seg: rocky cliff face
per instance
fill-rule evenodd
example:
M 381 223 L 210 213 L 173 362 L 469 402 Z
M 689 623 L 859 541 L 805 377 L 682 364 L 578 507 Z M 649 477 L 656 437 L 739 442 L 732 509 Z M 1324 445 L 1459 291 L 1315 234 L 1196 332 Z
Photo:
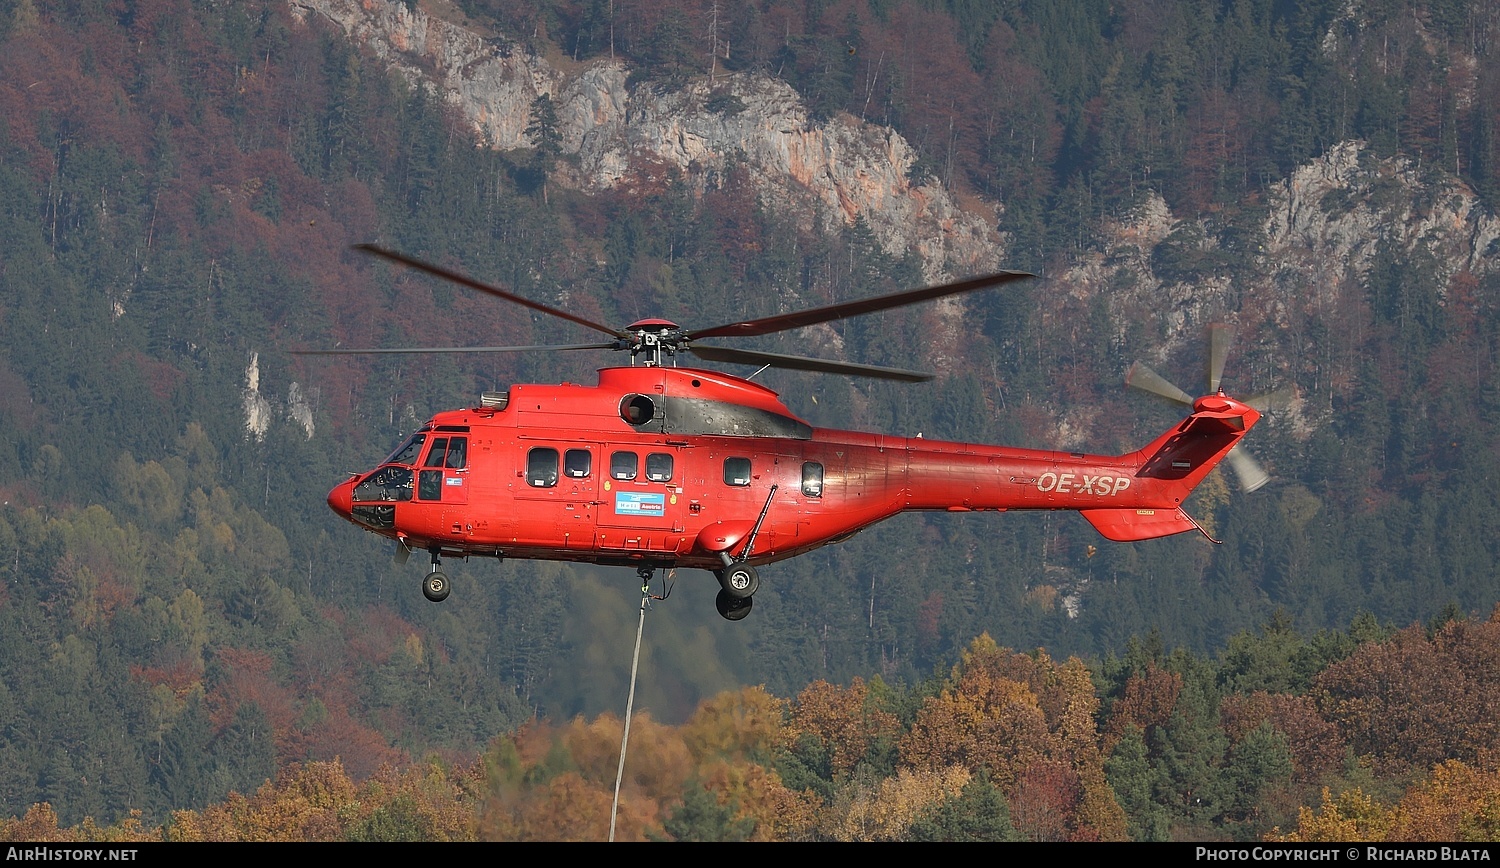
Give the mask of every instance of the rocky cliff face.
M 1088 296 L 1110 285 L 1129 289 L 1110 292 L 1116 308 L 1139 302 L 1166 310 L 1174 331 L 1233 313 L 1239 305 L 1225 305 L 1228 293 L 1265 300 L 1275 319 L 1284 320 L 1288 303 L 1327 308 L 1341 292 L 1360 287 L 1382 242 L 1408 254 L 1425 245 L 1438 265 L 1441 285 L 1463 270 L 1480 277 L 1500 269 L 1500 219 L 1485 208 L 1471 189 L 1450 176 L 1425 176 L 1405 158 L 1375 159 L 1360 141 L 1340 143 L 1272 188 L 1265 218 L 1257 228 L 1257 251 L 1231 275 L 1203 274 L 1188 282 L 1157 274 L 1152 254 L 1175 233 L 1185 231 L 1206 254 L 1218 245 L 1213 228 L 1200 221 L 1178 219 L 1159 197 L 1153 197 L 1123 220 L 1105 225 L 1099 251 L 1080 260 L 1059 279 L 1076 295 Z
M 246 436 L 261 443 L 276 417 L 283 414 L 302 429 L 309 440 L 315 435 L 315 420 L 313 405 L 317 398 L 317 387 L 309 390 L 296 381 L 290 382 L 286 401 L 282 403 L 265 396 L 261 391 L 259 354 L 252 351 L 245 373 L 245 385 L 242 394 Z
M 1429 245 L 1440 265 L 1443 284 L 1461 269 L 1484 275 L 1500 266 L 1500 221 L 1480 204 L 1473 191 L 1449 176 L 1437 181 L 1425 177 L 1406 159 L 1376 160 L 1357 142 L 1345 142 L 1296 172 L 1275 188 L 1270 215 L 1265 224 L 1265 266 L 1273 272 L 1293 267 L 1311 273 L 1310 291 L 1323 295 L 1350 281 L 1363 278 L 1381 240 L 1388 240 L 1409 253 L 1420 244 Z
M 503 37 L 487 39 L 458 24 L 388 0 L 293 0 L 293 9 L 304 19 L 315 14 L 335 23 L 355 41 L 413 81 L 431 87 L 466 116 L 481 140 L 501 150 L 531 147 L 525 133 L 535 97 L 546 93 L 557 107 L 563 152 L 577 157 L 578 172 L 569 180 L 585 190 L 609 189 L 648 167 L 673 166 L 698 185 L 709 183 L 733 159 L 748 167 L 765 202 L 832 227 L 864 218 L 888 253 L 918 253 L 928 280 L 965 276 L 1000 267 L 1004 244 L 996 232 L 997 206 L 962 209 L 941 184 L 913 184 L 906 175 L 916 158 L 905 140 L 893 130 L 846 118 L 813 123 L 798 95 L 785 83 L 765 76 L 734 74 L 696 82 L 662 95 L 647 87 L 627 88 L 627 70 L 619 64 L 600 62 L 568 75 Z
M 430 87 L 463 112 L 482 141 L 502 150 L 531 147 L 525 135 L 535 97 L 547 93 L 556 106 L 563 149 L 576 167 L 559 171 L 559 181 L 586 190 L 606 190 L 671 165 L 696 185 L 710 185 L 731 159 L 749 169 L 766 204 L 830 228 L 864 219 L 889 253 L 918 253 L 929 281 L 1005 266 L 1005 240 L 994 231 L 1003 203 L 960 206 L 941 184 L 913 184 L 906 175 L 916 157 L 899 133 L 846 116 L 815 123 L 792 88 L 771 77 L 739 74 L 700 79 L 668 94 L 628 85 L 626 68 L 603 61 L 566 73 L 502 37 L 485 37 L 455 22 L 462 18 L 433 1 L 417 10 L 390 0 L 291 0 L 299 17 L 322 16 L 412 81 Z M 1283 327 L 1298 312 L 1329 310 L 1343 292 L 1358 291 L 1382 242 L 1408 252 L 1425 244 L 1439 264 L 1441 283 L 1463 269 L 1481 276 L 1500 268 L 1500 223 L 1462 183 L 1398 159 L 1375 159 L 1360 143 L 1346 141 L 1271 188 L 1261 225 L 1239 228 L 1233 268 L 1165 269 L 1166 258 L 1215 260 L 1224 227 L 1174 214 L 1158 196 L 1101 229 L 1095 248 L 1056 273 L 1039 303 L 1056 308 L 1104 293 L 1117 332 L 1109 338 L 1121 344 L 1128 325 L 1146 315 L 1158 320 L 1164 340 L 1156 348 L 1120 347 L 1158 360 L 1183 344 L 1199 340 L 1204 322 L 1239 319 L 1249 309 Z M 1087 438 L 1087 426 L 1058 422 L 1055 443 Z M 1285 368 L 1296 347 L 1266 347 L 1262 355 Z M 954 305 L 943 316 L 958 328 L 963 306 Z M 1283 339 L 1263 334 L 1262 343 Z
M 1479 278 L 1500 269 L 1500 219 L 1484 207 L 1472 190 L 1452 176 L 1423 173 L 1406 158 L 1376 159 L 1360 141 L 1340 143 L 1272 188 L 1263 222 L 1241 237 L 1254 238 L 1255 252 L 1237 258 L 1234 269 L 1194 273 L 1187 279 L 1160 271 L 1158 254 L 1164 245 L 1188 243 L 1210 260 L 1220 244 L 1213 227 L 1200 220 L 1177 218 L 1159 197 L 1152 197 L 1125 219 L 1104 225 L 1097 252 L 1081 257 L 1055 279 L 1062 295 L 1085 299 L 1104 293 L 1120 340 L 1128 323 L 1148 312 L 1159 318 L 1165 339 L 1157 348 L 1130 348 L 1153 362 L 1200 340 L 1205 323 L 1225 320 L 1255 329 L 1263 360 L 1254 388 L 1280 388 L 1299 375 L 1297 355 L 1316 355 L 1316 347 L 1298 345 L 1292 324 L 1298 318 L 1319 318 L 1334 310 L 1342 294 L 1363 291 L 1370 267 L 1383 243 L 1408 255 L 1425 246 L 1436 269 L 1435 283 L 1444 288 L 1456 274 L 1467 271 Z M 1332 409 L 1295 402 L 1281 414 L 1294 431 L 1305 434 L 1315 429 Z M 1086 432 L 1060 428 L 1059 433 L 1084 442 Z M 1263 319 L 1244 323 L 1245 311 L 1256 311 Z

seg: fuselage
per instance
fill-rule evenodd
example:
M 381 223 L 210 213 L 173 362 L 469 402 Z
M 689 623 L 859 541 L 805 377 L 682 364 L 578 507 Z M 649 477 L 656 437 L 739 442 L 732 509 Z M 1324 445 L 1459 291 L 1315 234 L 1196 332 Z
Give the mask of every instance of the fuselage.
M 726 553 L 741 559 L 753 534 L 752 564 L 780 560 L 834 542 L 904 510 L 1115 509 L 1175 508 L 1197 479 L 1184 479 L 1188 471 L 1140 476 L 1144 451 L 1118 456 L 1014 448 L 812 427 L 794 415 L 769 388 L 722 373 L 689 368 L 625 367 L 601 369 L 598 385 L 517 385 L 485 406 L 439 413 L 378 468 L 335 487 L 328 500 L 335 511 L 374 532 L 444 554 L 719 568 Z

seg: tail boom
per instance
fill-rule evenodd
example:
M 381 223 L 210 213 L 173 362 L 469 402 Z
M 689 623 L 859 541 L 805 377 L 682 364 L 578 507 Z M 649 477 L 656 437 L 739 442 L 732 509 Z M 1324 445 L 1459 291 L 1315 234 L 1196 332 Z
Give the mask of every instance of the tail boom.
M 814 441 L 821 444 L 816 458 L 825 465 L 823 516 L 835 514 L 827 505 L 837 504 L 850 530 L 904 511 L 1077 510 L 1107 539 L 1119 541 L 1143 540 L 1202 529 L 1182 508 L 1182 503 L 1260 418 L 1260 414 L 1248 405 L 1220 395 L 1198 398 L 1193 413 L 1138 451 L 1117 456 L 1011 448 L 910 438 L 894 442 L 864 433 L 818 429 Z

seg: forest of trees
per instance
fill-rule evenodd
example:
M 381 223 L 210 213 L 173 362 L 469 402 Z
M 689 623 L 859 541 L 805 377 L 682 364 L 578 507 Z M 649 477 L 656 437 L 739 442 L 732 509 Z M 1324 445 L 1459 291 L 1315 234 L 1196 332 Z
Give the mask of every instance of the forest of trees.
M 536 720 L 498 737 L 480 757 L 437 759 L 359 773 L 338 759 L 287 764 L 275 780 L 201 809 L 175 811 L 158 827 L 133 814 L 105 827 L 89 819 L 69 829 L 46 803 L 0 823 L 0 841 L 184 841 L 607 840 L 716 841 L 1120 841 L 1213 840 L 1494 842 L 1500 834 L 1500 773 L 1493 752 L 1500 720 L 1500 612 L 1486 622 L 1458 620 L 1393 632 L 1365 618 L 1351 630 L 1303 640 L 1278 623 L 1237 637 L 1219 661 L 1163 650 L 1149 637 L 1092 670 L 1075 657 L 1059 663 L 1041 651 L 1019 655 L 983 636 L 971 643 L 952 672 L 907 689 L 856 678 L 846 687 L 815 680 L 789 701 L 754 686 L 712 697 L 679 727 L 636 716 L 617 809 L 613 799 L 622 721 L 612 714 L 560 724 Z
M 314 15 L 300 24 L 285 2 L 0 0 L 0 818 L 0 839 L 79 836 L 429 838 L 597 837 L 599 801 L 608 802 L 638 603 L 630 572 L 520 562 L 454 564 L 454 598 L 432 607 L 378 543 L 327 513 L 325 492 L 349 471 L 371 465 L 428 415 L 512 382 L 588 379 L 594 359 L 512 356 L 308 360 L 289 351 L 322 345 L 567 344 L 576 333 L 360 258 L 349 245 L 373 240 L 610 323 L 651 315 L 720 322 L 917 285 L 919 262 L 883 251 L 863 224 L 827 234 L 762 206 L 743 169 L 702 193 L 673 179 L 590 196 L 547 180 L 551 147 L 507 154 L 477 147 L 439 99 L 391 74 Z M 712 614 L 710 578 L 690 575 L 649 615 L 638 742 L 644 770 L 631 784 L 626 836 L 881 839 L 936 837 L 1123 838 L 1497 836 L 1495 604 L 1500 598 L 1499 276 L 1434 268 L 1433 250 L 1387 244 L 1361 284 L 1342 287 L 1338 307 L 1230 311 L 1262 332 L 1245 352 L 1330 415 L 1311 433 L 1265 424 L 1253 434 L 1277 481 L 1245 497 L 1216 476 L 1189 506 L 1226 544 L 1185 537 L 1113 546 L 1071 514 L 908 516 L 765 572 L 753 618 L 730 626 Z M 1037 2 L 460 0 L 466 15 L 559 60 L 621 59 L 650 88 L 726 70 L 782 76 L 815 112 L 893 126 L 923 155 L 914 171 L 1000 202 L 1015 267 L 1054 273 L 1097 245 L 1097 226 L 1153 194 L 1202 221 L 1215 244 L 1176 235 L 1151 253 L 1158 274 L 1182 282 L 1250 267 L 1270 186 L 1340 141 L 1364 140 L 1372 160 L 1403 155 L 1433 179 L 1466 183 L 1492 211 L 1500 191 L 1496 6 L 1457 0 L 1200 0 Z M 1042 447 L 1038 434 L 1067 417 L 1104 451 L 1134 448 L 1171 420 L 1118 388 L 1126 365 L 1166 337 L 1165 312 L 1114 323 L 1107 308 L 1031 286 L 979 299 L 953 373 L 921 388 L 784 373 L 767 382 L 811 422 Z M 845 323 L 838 334 L 851 361 L 905 366 L 933 355 L 920 310 Z M 265 400 L 270 426 L 247 431 L 246 405 Z M 1167 366 L 1185 384 L 1199 358 L 1172 356 Z

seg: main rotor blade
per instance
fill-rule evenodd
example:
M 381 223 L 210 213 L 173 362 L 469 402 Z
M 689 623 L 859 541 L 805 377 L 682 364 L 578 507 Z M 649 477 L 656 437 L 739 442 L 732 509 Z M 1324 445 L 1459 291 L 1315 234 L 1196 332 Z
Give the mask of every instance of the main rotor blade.
M 423 354 L 446 353 L 483 353 L 615 349 L 621 348 L 617 343 L 527 346 L 487 347 L 421 347 L 399 348 L 363 348 L 289 351 L 294 355 L 351 355 L 374 354 Z
M 1263 413 L 1269 410 L 1276 410 L 1285 408 L 1291 402 L 1294 392 L 1293 387 L 1284 387 L 1284 388 L 1245 399 L 1244 403 Z
M 625 332 L 586 319 L 567 312 L 482 283 L 467 276 L 372 244 L 357 244 L 356 249 L 397 262 L 470 288 L 526 307 L 536 311 L 560 318 L 615 337 L 626 337 Z
M 1240 479 L 1242 489 L 1246 492 L 1252 492 L 1262 487 L 1270 480 L 1270 476 L 1252 456 L 1237 444 L 1227 454 L 1225 458 Z
M 1233 336 L 1233 328 L 1226 324 L 1214 323 L 1209 326 L 1209 347 L 1207 377 L 1207 394 L 1214 394 L 1219 390 L 1225 363 Z
M 1135 362 L 1127 374 L 1126 385 L 1161 396 L 1176 402 L 1189 405 L 1193 403 L 1192 398 L 1180 389 L 1163 378 L 1141 362 Z
M 708 361 L 770 366 L 779 368 L 841 374 L 915 382 L 922 382 L 933 379 L 932 374 L 893 368 L 853 364 L 805 357 L 713 346 L 693 346 L 686 347 L 693 354 Z
M 704 329 L 693 329 L 686 332 L 687 338 L 758 336 L 902 306 L 986 288 L 1012 281 L 1036 276 L 1029 273 L 1014 271 L 1006 271 L 961 281 L 764 318 L 724 324 Z

